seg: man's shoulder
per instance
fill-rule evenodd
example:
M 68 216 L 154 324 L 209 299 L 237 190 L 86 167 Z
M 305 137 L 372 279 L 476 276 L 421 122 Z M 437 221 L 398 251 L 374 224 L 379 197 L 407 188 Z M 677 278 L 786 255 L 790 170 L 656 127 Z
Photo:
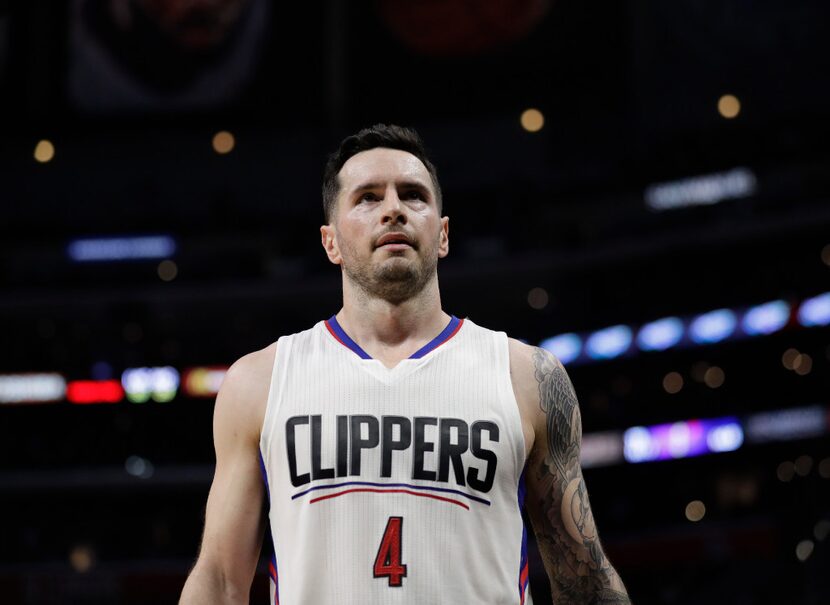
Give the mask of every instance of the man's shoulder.
M 555 354 L 550 351 L 537 346 L 530 345 L 520 340 L 508 336 L 508 343 L 511 360 L 511 370 L 518 367 L 535 375 L 537 368 L 551 364 L 556 365 L 561 365 L 561 363 Z
M 537 392 L 537 386 L 535 378 L 535 373 L 534 358 L 538 353 L 538 348 L 527 344 L 515 338 L 508 337 L 508 347 L 510 359 L 510 373 L 512 382 L 517 395 L 521 399 L 532 398 Z
M 521 408 L 535 413 L 542 409 L 540 398 L 541 386 L 552 372 L 558 368 L 564 372 L 564 367 L 554 353 L 540 347 L 532 346 L 512 338 L 508 338 L 510 357 L 510 370 L 514 391 Z
M 225 380 L 234 383 L 246 383 L 252 380 L 266 379 L 269 383 L 276 356 L 279 340 L 278 339 L 261 349 L 253 351 L 242 356 L 235 361 L 226 372 Z M 309 328 L 286 336 L 295 338 L 309 335 L 318 328 L 322 321 Z
M 528 344 L 518 339 L 508 336 L 508 344 L 511 360 L 515 358 L 519 363 L 532 365 L 533 361 L 533 357 L 537 354 L 538 349 L 539 348 Z
M 278 342 L 274 342 L 265 347 L 242 356 L 231 365 L 225 375 L 216 400 L 216 413 L 225 417 L 229 415 L 248 429 L 254 434 L 258 435 L 265 413 L 273 368 Z
M 228 369 L 223 384 L 229 382 L 236 386 L 242 386 L 235 383 L 247 383 L 252 380 L 256 380 L 265 376 L 270 377 L 271 372 L 276 354 L 278 342 L 275 341 L 263 348 L 246 354 L 235 361 Z

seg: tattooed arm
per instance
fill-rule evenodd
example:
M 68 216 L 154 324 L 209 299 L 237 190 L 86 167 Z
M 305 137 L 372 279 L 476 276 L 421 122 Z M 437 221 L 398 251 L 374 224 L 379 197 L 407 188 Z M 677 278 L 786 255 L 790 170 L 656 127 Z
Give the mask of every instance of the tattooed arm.
M 542 349 L 530 347 L 511 340 L 511 371 L 529 449 L 526 473 L 527 489 L 526 505 L 550 582 L 554 601 L 557 605 L 576 604 L 631 603 L 619 576 L 603 552 L 597 533 L 580 465 L 581 417 L 576 395 L 565 369 L 554 355 Z

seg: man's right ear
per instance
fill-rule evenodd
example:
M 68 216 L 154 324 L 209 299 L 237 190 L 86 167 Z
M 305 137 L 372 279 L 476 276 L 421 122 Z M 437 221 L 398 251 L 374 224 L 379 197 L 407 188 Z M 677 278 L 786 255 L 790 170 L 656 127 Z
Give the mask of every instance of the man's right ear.
M 338 244 L 337 243 L 336 232 L 334 226 L 330 224 L 320 226 L 321 236 L 321 242 L 323 247 L 330 262 L 337 265 L 341 264 L 341 257 Z

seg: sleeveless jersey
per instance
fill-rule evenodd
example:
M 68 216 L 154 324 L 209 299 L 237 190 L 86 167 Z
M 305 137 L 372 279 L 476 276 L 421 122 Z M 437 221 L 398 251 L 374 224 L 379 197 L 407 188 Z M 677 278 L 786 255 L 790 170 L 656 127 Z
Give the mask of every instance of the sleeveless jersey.
M 426 346 L 391 369 L 364 352 L 331 317 L 308 330 L 279 338 L 260 443 L 261 465 L 269 501 L 271 604 L 289 605 L 337 603 L 342 605 L 439 604 L 529 604 L 525 527 L 521 516 L 525 446 L 517 403 L 511 386 L 507 336 L 454 317 L 444 331 Z

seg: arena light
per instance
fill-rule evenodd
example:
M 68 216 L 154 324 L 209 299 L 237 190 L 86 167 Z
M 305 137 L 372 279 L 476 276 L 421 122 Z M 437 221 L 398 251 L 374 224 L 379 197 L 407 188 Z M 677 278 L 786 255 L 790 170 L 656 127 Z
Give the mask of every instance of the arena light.
M 624 432 L 624 459 L 629 462 L 634 463 L 657 460 L 659 452 L 659 448 L 657 443 L 647 428 L 643 426 L 636 426 L 628 429 Z
M 711 344 L 723 341 L 730 337 L 735 331 L 737 324 L 736 316 L 734 312 L 725 308 L 708 312 L 698 316 L 692 320 L 689 330 L 689 334 L 692 341 L 698 344 Z
M 215 397 L 218 393 L 227 371 L 227 367 L 223 366 L 212 366 L 210 367 L 196 367 L 187 369 L 183 372 L 182 383 L 182 391 L 187 395 L 191 397 Z
M 711 427 L 707 432 L 706 437 L 706 442 L 708 450 L 714 453 L 727 452 L 737 450 L 744 443 L 744 430 L 736 419 L 730 421 L 723 424 Z
M 644 195 L 647 207 L 656 211 L 662 211 L 691 206 L 715 204 L 725 200 L 747 197 L 754 194 L 757 188 L 757 180 L 753 172 L 747 168 L 739 167 L 729 171 L 652 185 L 647 188 Z
M 636 340 L 640 349 L 646 351 L 662 351 L 677 345 L 681 341 L 684 331 L 684 326 L 682 320 L 676 317 L 667 317 L 644 325 L 639 329 Z
M 790 305 L 782 300 L 776 300 L 749 308 L 746 312 L 741 322 L 741 327 L 744 333 L 750 336 L 767 335 L 779 331 L 787 324 L 790 314 Z
M 586 342 L 586 350 L 589 357 L 593 359 L 609 359 L 617 357 L 623 354 L 629 349 L 632 342 L 632 331 L 628 326 L 622 325 L 616 325 L 595 332 L 590 335 Z
M 802 407 L 754 414 L 748 417 L 745 423 L 747 439 L 754 443 L 759 443 L 810 438 L 820 436 L 828 431 L 828 416 L 827 411 L 821 404 Z
M 572 333 L 568 333 L 546 339 L 540 343 L 540 347 L 549 351 L 555 355 L 560 360 L 563 365 L 571 362 L 578 358 L 582 349 L 582 339 L 576 334 Z
M 77 381 L 70 381 L 67 385 L 66 396 L 67 400 L 74 404 L 107 404 L 116 403 L 122 400 L 124 396 L 123 390 L 120 384 L 117 380 L 79 380 Z
M 675 347 L 706 346 L 733 339 L 760 336 L 775 333 L 788 325 L 791 314 L 791 305 L 782 300 L 774 300 L 756 306 L 743 309 L 720 308 L 690 317 L 671 316 L 643 324 L 636 332 L 636 348 L 630 348 L 632 329 L 622 324 L 591 333 L 569 333 L 545 339 L 538 345 L 556 354 L 562 361 L 577 364 L 600 361 L 643 351 L 660 351 Z M 830 291 L 803 301 L 797 312 L 798 325 L 809 328 L 830 325 Z
M 798 313 L 798 320 L 801 325 L 805 327 L 813 327 L 830 325 L 830 292 L 829 292 L 804 300 L 801 304 Z
M 12 374 L 0 375 L 0 404 L 28 404 L 58 402 L 63 400 L 66 392 L 66 382 L 63 376 L 57 373 L 26 373 L 24 374 Z
M 743 444 L 743 430 L 736 417 L 683 421 L 646 427 L 642 426 L 629 428 L 623 435 L 623 453 L 626 461 L 633 463 L 693 457 L 711 453 L 734 451 Z
M 132 455 L 127 458 L 124 465 L 127 473 L 135 477 L 142 479 L 148 479 L 152 477 L 155 471 L 154 466 L 150 460 L 136 455 Z
M 162 367 L 127 368 L 122 374 L 121 383 L 128 400 L 134 403 L 144 403 L 151 399 L 158 402 L 167 402 L 174 399 L 179 386 L 179 374 L 177 370 L 169 365 Z
M 711 453 L 734 452 L 746 443 L 753 444 L 814 438 L 830 432 L 830 410 L 821 405 L 814 405 L 797 408 L 754 414 L 741 420 L 734 416 L 700 420 L 689 420 L 651 426 L 639 426 L 631 427 L 622 433 L 612 431 L 583 434 L 582 449 L 582 467 L 588 468 L 615 464 L 624 460 L 630 463 L 636 463 L 685 458 Z
M 70 259 L 76 262 L 104 262 L 155 259 L 163 259 L 174 255 L 176 251 L 176 242 L 171 236 L 163 235 L 150 235 L 146 236 L 77 239 L 70 242 L 67 247 L 67 253 Z
M 623 436 L 621 432 L 617 431 L 608 431 L 587 434 L 583 436 L 581 448 L 581 466 L 584 468 L 590 468 L 613 465 L 623 462 Z

